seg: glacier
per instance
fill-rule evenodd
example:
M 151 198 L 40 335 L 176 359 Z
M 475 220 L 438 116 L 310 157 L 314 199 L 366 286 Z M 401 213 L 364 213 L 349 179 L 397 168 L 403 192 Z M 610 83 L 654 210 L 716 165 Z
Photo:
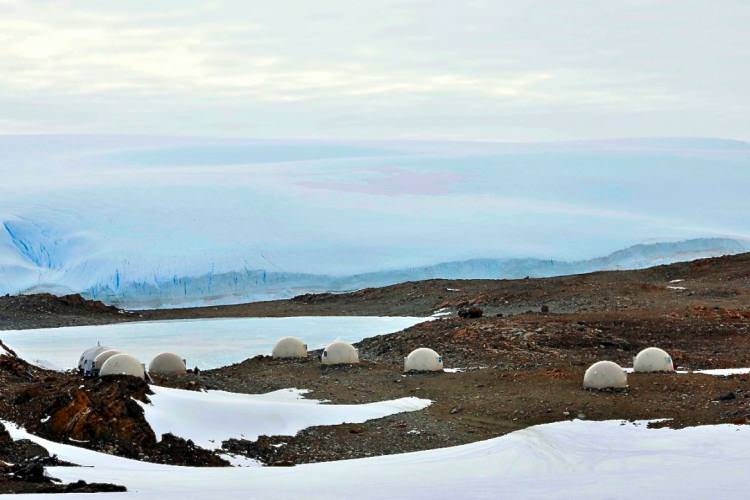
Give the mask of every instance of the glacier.
M 694 258 L 746 251 L 750 225 L 745 216 L 750 206 L 745 187 L 750 185 L 750 145 L 744 142 L 706 139 L 666 139 L 527 144 L 409 141 L 257 141 L 227 138 L 185 138 L 114 136 L 0 136 L 0 293 L 75 292 L 128 307 L 162 307 L 281 298 L 312 291 L 341 291 L 429 277 L 480 278 L 543 276 L 607 269 L 631 268 Z
M 750 251 L 750 244 L 738 240 L 718 238 L 703 238 L 683 241 L 635 245 L 603 257 L 578 261 L 563 261 L 544 259 L 473 259 L 418 267 L 340 276 L 277 272 L 262 270 L 247 270 L 197 276 L 155 278 L 146 282 L 131 282 L 124 284 L 94 286 L 83 292 L 86 297 L 131 308 L 186 307 L 200 305 L 242 303 L 252 301 L 290 298 L 299 294 L 329 292 L 340 293 L 371 287 L 379 287 L 404 282 L 439 278 L 448 279 L 517 279 L 527 277 L 545 277 L 576 274 L 605 270 L 639 269 L 673 262 L 740 253 Z

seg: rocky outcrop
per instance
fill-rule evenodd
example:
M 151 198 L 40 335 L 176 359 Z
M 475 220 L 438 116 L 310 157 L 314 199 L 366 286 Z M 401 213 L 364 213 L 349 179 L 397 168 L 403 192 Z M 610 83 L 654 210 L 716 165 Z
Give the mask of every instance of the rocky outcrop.
M 29 440 L 23 439 L 14 441 L 0 422 L 0 494 L 9 493 L 48 493 L 119 492 L 126 491 L 126 487 L 110 484 L 88 483 L 81 481 L 68 484 L 59 484 L 59 480 L 48 476 L 44 467 L 51 466 L 72 465 L 58 460 L 55 456 L 51 457 L 45 448 Z
M 225 466 L 230 464 L 212 452 L 199 447 L 190 441 L 167 434 L 159 441 L 147 421 L 139 402 L 147 403 L 150 390 L 146 382 L 138 378 L 125 376 L 85 379 L 73 373 L 61 373 L 37 368 L 16 357 L 4 355 L 0 357 L 0 417 L 19 423 L 30 432 L 54 441 L 68 443 L 108 453 L 141 460 L 179 465 L 210 466 Z

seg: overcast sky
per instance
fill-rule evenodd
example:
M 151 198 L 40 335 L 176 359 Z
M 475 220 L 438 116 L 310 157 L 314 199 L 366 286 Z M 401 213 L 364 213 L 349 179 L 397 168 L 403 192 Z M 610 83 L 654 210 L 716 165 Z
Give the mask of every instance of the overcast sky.
M 438 138 L 525 141 L 614 137 L 703 136 L 750 140 L 750 4 L 747 0 L 491 1 L 416 0 L 126 1 L 0 0 L 0 133 L 106 133 L 233 136 L 268 138 Z

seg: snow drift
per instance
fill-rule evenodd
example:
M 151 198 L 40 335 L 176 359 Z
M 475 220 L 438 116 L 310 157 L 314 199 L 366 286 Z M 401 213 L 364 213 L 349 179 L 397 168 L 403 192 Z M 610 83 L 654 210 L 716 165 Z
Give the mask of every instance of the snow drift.
M 44 440 L 4 423 L 15 439 L 28 438 L 43 445 L 62 459 L 89 467 L 52 467 L 48 473 L 65 481 L 83 480 L 126 484 L 129 491 L 123 494 L 98 493 L 96 498 L 154 498 L 169 499 L 251 496 L 255 498 L 351 498 L 353 490 L 362 499 L 454 499 L 458 498 L 591 499 L 627 499 L 636 496 L 645 500 L 699 498 L 743 499 L 747 497 L 746 465 L 750 459 L 750 427 L 729 425 L 693 427 L 679 430 L 646 428 L 645 423 L 567 421 L 528 428 L 499 438 L 456 447 L 379 457 L 287 467 L 261 468 L 192 468 L 143 463 Z
M 233 438 L 255 441 L 262 435 L 295 435 L 300 431 L 312 426 L 362 422 L 403 412 L 422 410 L 430 405 L 431 401 L 414 397 L 401 398 L 396 400 L 354 405 L 322 404 L 318 400 L 304 399 L 305 390 L 287 389 L 264 394 L 241 394 L 222 391 L 199 392 L 150 386 L 154 394 L 149 396 L 150 404 L 139 403 L 144 409 L 145 418 L 157 436 L 168 433 L 193 441 L 203 448 L 215 449 L 221 446 L 222 441 Z

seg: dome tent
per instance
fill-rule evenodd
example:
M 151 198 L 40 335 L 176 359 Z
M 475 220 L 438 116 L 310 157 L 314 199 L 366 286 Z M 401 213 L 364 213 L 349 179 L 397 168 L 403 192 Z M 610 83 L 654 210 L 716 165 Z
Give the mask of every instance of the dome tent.
M 405 359 L 404 366 L 404 371 L 441 371 L 443 368 L 443 359 L 438 353 L 431 349 L 427 348 L 418 348 L 410 353 Z
M 82 354 L 79 359 L 78 368 L 83 374 L 85 376 L 93 376 L 94 362 L 97 356 L 103 352 L 110 350 L 110 348 L 99 344 L 86 350 Z
M 104 351 L 97 355 L 94 361 L 93 370 L 92 374 L 96 376 L 99 372 L 103 364 L 111 357 L 117 354 L 121 354 L 122 352 L 118 350 L 114 349 L 110 349 L 105 351 Z
M 634 372 L 674 372 L 674 367 L 671 356 L 665 351 L 656 347 L 649 347 L 639 352 L 634 359 Z
M 119 375 L 127 375 L 145 379 L 145 374 L 144 365 L 138 360 L 132 356 L 123 353 L 119 353 L 111 357 L 103 364 L 99 374 L 100 376 Z
M 627 376 L 624 370 L 617 364 L 611 361 L 599 361 L 590 366 L 585 372 L 583 384 L 584 388 L 589 389 L 621 389 L 627 387 Z
M 165 375 L 184 375 L 187 373 L 185 361 L 179 356 L 173 353 L 166 352 L 158 355 L 150 362 L 148 370 L 150 374 Z
M 324 365 L 347 364 L 359 363 L 358 352 L 351 344 L 340 341 L 335 341 L 326 347 L 322 355 L 321 361 Z
M 307 357 L 307 346 L 299 338 L 293 337 L 282 337 L 276 344 L 273 349 L 272 354 L 272 358 L 302 358 Z

